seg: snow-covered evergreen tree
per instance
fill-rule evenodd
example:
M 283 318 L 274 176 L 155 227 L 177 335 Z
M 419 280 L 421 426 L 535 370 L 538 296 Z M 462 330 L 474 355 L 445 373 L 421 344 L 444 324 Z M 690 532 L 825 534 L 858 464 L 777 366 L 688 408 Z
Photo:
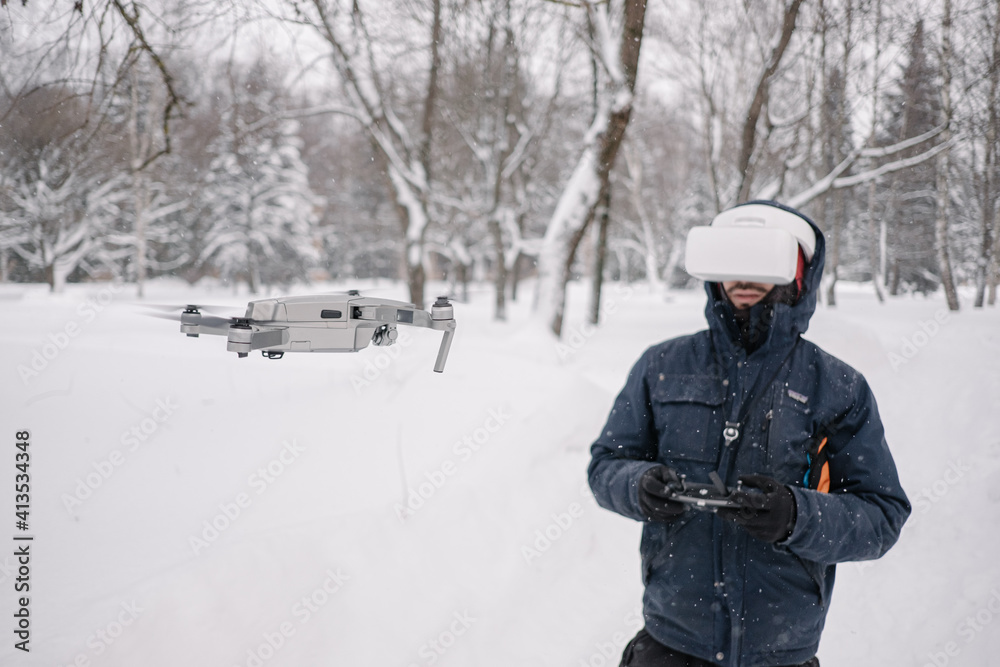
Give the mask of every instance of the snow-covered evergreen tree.
M 4 213 L 0 223 L 0 246 L 11 249 L 32 268 L 40 270 L 53 292 L 61 291 L 70 273 L 101 246 L 104 236 L 119 216 L 122 197 L 120 178 L 89 172 L 80 165 L 71 165 L 62 160 L 59 149 L 40 150 L 36 162 L 8 179 L 4 189 Z
M 312 233 L 316 219 L 315 208 L 320 202 L 309 186 L 307 168 L 301 157 L 301 142 L 296 121 L 267 119 L 278 110 L 264 68 L 258 65 L 248 75 L 246 81 L 234 86 L 234 102 L 225 115 L 222 132 L 208 148 L 212 156 L 203 192 L 203 210 L 210 218 L 200 262 L 212 264 L 222 277 L 231 280 L 246 280 L 252 293 L 256 293 L 263 285 L 286 284 L 307 278 L 307 269 L 320 258 Z
M 907 288 L 923 292 L 935 291 L 939 282 L 934 239 L 936 165 L 930 161 L 898 173 L 889 181 L 883 195 L 887 204 L 889 265 L 887 278 L 891 294 Z M 940 83 L 936 66 L 931 62 L 922 19 L 918 20 L 912 32 L 905 61 L 895 91 L 889 95 L 889 112 L 883 142 L 889 144 L 918 136 L 938 126 L 941 119 Z M 901 154 L 905 157 L 921 152 L 922 148 L 913 148 Z

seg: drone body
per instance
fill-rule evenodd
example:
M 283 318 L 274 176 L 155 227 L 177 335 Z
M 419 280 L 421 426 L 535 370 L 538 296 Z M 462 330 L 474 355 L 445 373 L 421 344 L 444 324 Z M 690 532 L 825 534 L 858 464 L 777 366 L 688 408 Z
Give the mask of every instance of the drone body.
M 287 352 L 357 352 L 371 343 L 380 346 L 392 345 L 398 337 L 397 325 L 402 324 L 444 331 L 434 369 L 437 373 L 443 371 L 456 326 L 452 306 L 446 297 L 439 297 L 429 313 L 409 303 L 361 296 L 356 292 L 337 294 L 269 298 L 249 302 L 245 317 L 226 318 L 203 315 L 199 306 L 189 305 L 181 314 L 181 332 L 193 337 L 203 334 L 227 336 L 227 349 L 245 358 L 251 351 L 260 350 L 266 358 L 280 358 Z

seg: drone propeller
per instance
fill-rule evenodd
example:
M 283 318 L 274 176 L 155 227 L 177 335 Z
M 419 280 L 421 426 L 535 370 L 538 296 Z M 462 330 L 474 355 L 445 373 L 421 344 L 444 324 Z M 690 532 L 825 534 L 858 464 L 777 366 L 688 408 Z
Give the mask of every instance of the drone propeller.
M 227 328 L 239 319 L 246 319 L 234 316 L 232 317 L 226 317 L 211 315 L 201 315 L 197 321 L 199 326 L 211 328 Z M 185 315 L 197 315 L 197 313 L 149 313 L 150 316 L 173 321 L 189 323 Z
M 225 312 L 237 312 L 243 309 L 239 306 L 209 305 L 205 304 L 187 304 L 183 305 L 159 304 L 137 304 L 143 307 L 164 312 L 205 312 L 217 314 L 221 314 Z
M 202 309 L 208 309 L 212 311 L 225 310 L 235 311 L 235 308 L 222 306 L 205 306 L 193 304 L 182 306 L 156 305 L 148 306 L 155 312 L 148 312 L 147 315 L 181 323 L 181 331 L 192 337 L 197 337 L 200 333 L 222 335 L 227 335 L 230 327 L 241 322 L 250 323 L 247 319 L 238 315 L 226 316 L 202 314 Z

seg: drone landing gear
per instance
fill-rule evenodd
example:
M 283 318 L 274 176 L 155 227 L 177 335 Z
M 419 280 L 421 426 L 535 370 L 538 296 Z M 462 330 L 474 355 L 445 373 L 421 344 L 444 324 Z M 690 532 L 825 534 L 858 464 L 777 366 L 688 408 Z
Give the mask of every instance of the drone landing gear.
M 268 359 L 281 359 L 285 353 L 283 351 L 267 350 L 262 350 L 262 356 Z

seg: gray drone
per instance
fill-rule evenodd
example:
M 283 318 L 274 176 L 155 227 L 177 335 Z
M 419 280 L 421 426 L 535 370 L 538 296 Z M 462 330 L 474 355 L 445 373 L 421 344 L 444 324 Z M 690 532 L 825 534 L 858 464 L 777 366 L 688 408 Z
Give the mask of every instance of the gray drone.
M 398 336 L 397 325 L 402 324 L 444 331 L 434 368 L 434 372 L 443 372 L 456 326 L 452 305 L 447 297 L 439 297 L 428 312 L 409 303 L 361 296 L 356 290 L 346 293 L 261 299 L 249 302 L 244 317 L 224 317 L 202 314 L 207 306 L 187 305 L 180 314 L 180 331 L 190 337 L 206 334 L 227 336 L 227 349 L 244 359 L 251 351 L 260 350 L 267 359 L 279 359 L 287 352 L 355 352 L 368 346 L 369 342 L 376 346 L 389 346 L 396 342 Z

